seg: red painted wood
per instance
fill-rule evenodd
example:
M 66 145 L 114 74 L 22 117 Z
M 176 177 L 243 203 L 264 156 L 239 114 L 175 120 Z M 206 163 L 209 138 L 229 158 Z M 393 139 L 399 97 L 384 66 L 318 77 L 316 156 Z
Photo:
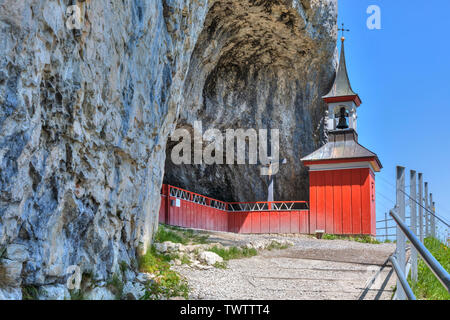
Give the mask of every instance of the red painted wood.
M 190 206 L 190 202 L 186 201 L 181 201 L 184 203 L 182 204 L 183 210 L 183 220 L 182 218 L 183 223 L 183 227 L 187 228 L 189 225 L 189 220 Z
M 313 234 L 316 229 L 317 223 L 316 219 L 317 215 L 317 173 L 315 172 L 310 172 L 310 207 L 309 224 L 309 228 Z
M 219 231 L 225 231 L 225 223 L 224 223 L 226 218 L 225 214 L 226 213 L 220 210 L 218 210 L 218 214 L 220 218 Z
M 352 203 L 352 188 L 351 170 L 343 170 L 342 175 L 342 212 L 343 220 L 342 218 L 343 225 L 343 229 L 342 234 L 352 234 L 352 211 L 351 207 Z
M 169 214 L 170 225 L 176 225 L 176 216 L 175 207 L 172 206 L 172 200 L 174 200 L 174 198 L 170 197 L 169 204 L 170 211 Z
M 290 214 L 291 221 L 290 228 L 291 229 L 290 232 L 294 234 L 300 233 L 301 224 L 300 219 L 300 212 L 298 211 L 291 211 Z
M 280 224 L 279 213 L 274 211 L 270 211 L 272 212 L 269 212 L 269 219 L 270 233 L 280 233 Z
M 300 229 L 300 233 L 307 234 L 308 234 L 312 233 L 309 227 L 310 226 L 309 221 L 310 221 L 309 218 L 310 215 L 308 210 L 302 210 L 304 211 L 300 211 L 300 224 L 301 222 Z
M 362 213 L 361 221 L 362 229 L 361 233 L 365 235 L 370 235 L 371 233 L 371 193 L 370 176 L 369 169 L 361 169 L 361 186 L 362 184 L 361 191 L 361 215 Z
M 301 232 L 306 233 L 309 231 L 309 211 L 305 211 L 257 212 L 230 212 L 204 205 L 201 205 L 188 200 L 180 199 L 180 207 L 170 205 L 172 200 L 175 202 L 176 197 L 165 197 L 164 192 L 170 193 L 170 186 L 164 185 L 162 189 L 160 210 L 158 219 L 162 223 L 188 228 L 194 228 L 217 231 L 223 231 L 247 233 L 297 233 Z M 193 196 L 190 192 L 191 201 Z
M 316 229 L 319 230 L 325 230 L 326 228 L 325 220 L 326 212 L 326 206 L 325 183 L 325 172 L 317 172 L 317 210 L 316 214 L 317 224 Z M 316 230 L 312 230 L 313 233 Z
M 238 212 L 236 212 L 235 215 L 235 228 L 237 233 L 240 233 L 241 232 L 242 220 L 242 215 Z
M 370 176 L 371 194 L 371 198 L 370 196 L 371 202 L 371 234 L 372 236 L 376 236 L 376 194 L 375 188 L 376 184 L 375 177 L 374 173 L 370 170 Z
M 213 218 L 212 217 L 211 209 L 209 207 L 203 206 L 202 206 L 205 212 L 205 229 L 208 230 L 212 230 L 213 225 L 212 222 Z
M 228 231 L 228 213 L 224 211 L 221 211 L 221 224 L 220 231 L 224 231 L 222 232 Z
M 361 234 L 361 215 L 362 217 L 361 210 L 361 177 L 360 179 L 361 173 L 360 169 L 353 169 L 352 172 L 352 234 Z
M 241 212 L 239 213 L 241 217 L 242 225 L 240 232 L 241 233 L 246 234 L 250 234 L 251 232 L 251 221 L 250 212 Z
M 185 217 L 184 213 L 185 201 L 181 200 L 180 203 L 180 207 L 178 208 L 179 212 L 179 226 L 182 227 L 184 226 L 184 221 L 183 221 Z
M 196 212 L 194 204 L 191 201 L 190 204 L 190 224 L 191 228 L 196 228 L 198 227 L 196 223 Z
M 166 201 L 166 197 L 165 195 L 161 195 L 161 199 L 159 215 L 159 223 L 161 223 L 165 224 L 167 222 L 165 221 L 166 213 L 165 207 Z
M 235 213 L 235 227 L 237 231 L 235 232 L 240 233 L 241 233 L 243 221 L 242 214 L 240 212 L 236 212 L 238 213 Z
M 197 218 L 197 225 L 199 229 L 205 229 L 204 220 L 204 214 L 202 208 L 196 204 L 195 207 L 196 214 Z
M 334 234 L 334 206 L 333 201 L 334 203 L 333 181 L 333 172 L 331 171 L 329 172 L 324 172 L 325 178 L 325 227 L 326 233 L 330 234 Z
M 358 106 L 360 106 L 362 102 L 359 96 L 357 95 L 350 95 L 348 96 L 331 97 L 323 98 L 323 99 L 327 104 L 331 103 L 342 102 L 352 101 Z
M 260 213 L 261 221 L 261 233 L 270 233 L 270 213 L 268 212 L 262 212 Z
M 262 233 L 261 232 L 261 219 L 260 212 L 253 212 L 250 214 L 251 218 L 251 233 L 256 234 Z
M 279 211 L 280 227 L 280 233 L 286 234 L 291 233 L 291 213 L 286 211 L 281 211 L 280 213 Z
M 205 229 L 208 230 L 213 230 L 213 219 L 212 215 L 211 208 L 204 206 L 203 207 L 205 211 L 205 217 L 206 225 Z
M 214 230 L 216 231 L 220 231 L 221 227 L 222 219 L 221 214 L 218 210 L 214 208 L 213 210 L 214 214 Z
M 239 233 L 240 231 L 240 218 L 239 213 L 234 212 L 233 214 L 234 216 L 234 227 L 235 233 Z
M 217 209 L 213 208 L 210 209 L 211 213 L 212 225 L 212 230 L 217 231 L 218 231 L 218 227 L 220 219 L 220 218 L 217 213 Z
M 227 219 L 228 217 L 227 225 L 228 223 L 228 229 L 227 231 L 231 232 L 235 232 L 234 227 L 233 219 L 234 217 L 234 213 L 229 211 Z
M 219 230 L 220 218 L 219 213 L 218 215 L 217 209 L 213 208 L 211 209 L 212 211 L 213 227 L 214 232 Z
M 181 226 L 181 206 L 179 207 L 175 207 L 175 206 L 173 207 L 176 215 L 175 216 L 175 220 L 176 226 Z
M 177 207 L 178 217 L 177 215 L 178 221 L 178 226 L 182 227 L 183 225 L 183 200 L 181 200 L 180 203 L 180 207 Z
M 339 235 L 343 234 L 343 230 L 342 225 L 343 225 L 342 206 L 342 171 L 338 170 L 334 170 L 332 174 L 333 174 L 333 215 L 334 213 L 333 221 L 333 225 L 334 233 Z

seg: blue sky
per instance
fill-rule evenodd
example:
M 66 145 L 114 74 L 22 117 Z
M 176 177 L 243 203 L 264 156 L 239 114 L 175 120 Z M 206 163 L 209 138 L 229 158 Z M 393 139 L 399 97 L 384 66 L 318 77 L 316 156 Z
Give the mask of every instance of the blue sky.
M 379 219 L 395 200 L 395 189 L 387 183 L 395 184 L 395 166 L 401 165 L 407 168 L 405 185 L 409 185 L 409 170 L 413 169 L 424 174 L 424 179 L 428 182 L 435 201 L 437 214 L 450 221 L 450 120 L 450 45 L 449 26 L 450 0 L 436 0 L 431 3 L 425 1 L 389 0 L 338 0 L 339 4 L 338 24 L 344 23 L 351 30 L 346 36 L 346 54 L 348 70 L 353 89 L 358 92 L 363 102 L 358 111 L 358 128 L 360 143 L 378 154 L 384 168 L 377 178 L 377 214 Z M 365 24 L 369 16 L 366 12 L 369 5 L 378 5 L 381 10 L 381 30 L 369 30 Z

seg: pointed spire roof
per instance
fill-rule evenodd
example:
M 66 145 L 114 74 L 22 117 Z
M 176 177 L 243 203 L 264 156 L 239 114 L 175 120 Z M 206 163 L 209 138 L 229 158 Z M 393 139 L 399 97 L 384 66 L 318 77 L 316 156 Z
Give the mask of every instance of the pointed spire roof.
M 351 86 L 348 75 L 346 64 L 344 42 L 346 38 L 342 37 L 342 44 L 341 49 L 339 66 L 337 72 L 334 83 L 329 93 L 323 97 L 324 101 L 328 103 L 337 102 L 351 101 L 353 100 L 358 107 L 362 103 L 357 93 L 354 92 Z

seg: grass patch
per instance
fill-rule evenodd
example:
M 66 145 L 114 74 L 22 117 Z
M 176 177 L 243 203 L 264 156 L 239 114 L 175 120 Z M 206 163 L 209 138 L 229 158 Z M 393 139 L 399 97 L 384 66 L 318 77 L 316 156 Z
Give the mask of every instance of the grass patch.
M 117 300 L 120 300 L 122 297 L 124 285 L 123 281 L 120 278 L 118 274 L 114 273 L 112 277 L 107 283 L 107 285 L 111 291 L 115 296 Z
M 78 290 L 74 289 L 75 290 L 69 290 L 70 296 L 72 301 L 73 300 L 85 300 L 85 297 L 83 291 L 79 289 Z
M 188 229 L 184 229 L 177 227 L 169 226 L 160 224 L 157 232 L 155 238 L 155 242 L 161 243 L 166 241 L 170 241 L 174 243 L 179 243 L 184 245 L 191 244 L 204 244 L 208 243 L 209 236 L 196 233 L 194 230 Z
M 363 236 L 344 236 L 340 235 L 324 234 L 322 238 L 324 240 L 342 240 L 353 241 L 362 243 L 377 244 L 381 244 L 381 242 L 374 238 L 370 236 L 365 235 Z
M 22 287 L 22 299 L 25 300 L 38 300 L 39 294 L 37 287 L 30 285 L 28 286 L 26 286 Z
M 156 242 L 162 243 L 166 241 L 170 241 L 174 243 L 188 244 L 187 239 L 186 239 L 176 232 L 170 230 L 164 226 L 160 225 L 156 234 L 155 239 Z
M 220 248 L 216 246 L 212 247 L 214 248 L 209 249 L 209 251 L 213 252 L 220 256 L 221 257 L 226 261 L 234 259 L 238 259 L 250 257 L 258 255 L 257 249 L 251 248 L 252 249 L 246 248 L 231 247 L 227 248 Z
M 7 250 L 5 246 L 0 246 L 0 262 L 1 264 L 1 260 L 6 258 L 6 252 Z
M 281 244 L 275 241 L 272 241 L 271 243 L 266 249 L 270 251 L 273 250 L 283 250 L 289 248 L 289 245 L 287 244 Z
M 418 279 L 417 283 L 412 283 L 410 276 L 409 278 L 409 282 L 417 299 L 426 300 L 450 300 L 450 294 L 443 286 L 428 267 L 423 260 L 419 258 L 418 265 Z M 444 269 L 450 272 L 450 252 L 448 246 L 447 246 L 438 240 L 433 238 L 427 238 L 423 240 L 425 245 L 433 256 L 437 259 Z
M 181 263 L 184 264 L 190 265 L 192 263 L 190 259 L 185 255 L 183 255 L 181 259 Z
M 153 245 L 150 250 L 148 250 L 147 254 L 140 258 L 139 265 L 140 271 L 154 274 L 155 278 L 146 285 L 145 295 L 140 299 L 144 300 L 176 297 L 180 297 L 188 298 L 189 289 L 186 281 L 180 277 L 178 273 L 170 269 L 170 264 L 167 262 L 171 260 L 171 258 L 164 255 L 158 254 Z
M 224 262 L 216 262 L 214 265 L 215 268 L 222 269 L 227 269 L 227 264 L 224 260 Z
M 126 261 L 121 261 L 119 264 L 120 271 L 123 273 L 125 273 L 129 268 L 129 267 Z

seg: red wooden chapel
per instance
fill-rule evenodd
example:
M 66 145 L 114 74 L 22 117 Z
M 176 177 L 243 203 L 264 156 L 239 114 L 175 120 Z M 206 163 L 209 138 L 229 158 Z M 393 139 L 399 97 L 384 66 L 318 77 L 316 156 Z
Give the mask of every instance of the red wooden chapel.
M 329 133 L 329 141 L 324 146 L 302 159 L 303 164 L 309 168 L 310 176 L 310 233 L 321 232 L 340 235 L 369 235 L 376 236 L 375 178 L 375 173 L 380 171 L 382 166 L 378 156 L 358 143 L 357 124 L 357 109 L 361 104 L 361 100 L 351 87 L 346 67 L 344 44 L 344 37 L 342 43 L 339 67 L 336 76 L 332 89 L 323 99 L 328 104 L 328 113 L 327 126 Z

